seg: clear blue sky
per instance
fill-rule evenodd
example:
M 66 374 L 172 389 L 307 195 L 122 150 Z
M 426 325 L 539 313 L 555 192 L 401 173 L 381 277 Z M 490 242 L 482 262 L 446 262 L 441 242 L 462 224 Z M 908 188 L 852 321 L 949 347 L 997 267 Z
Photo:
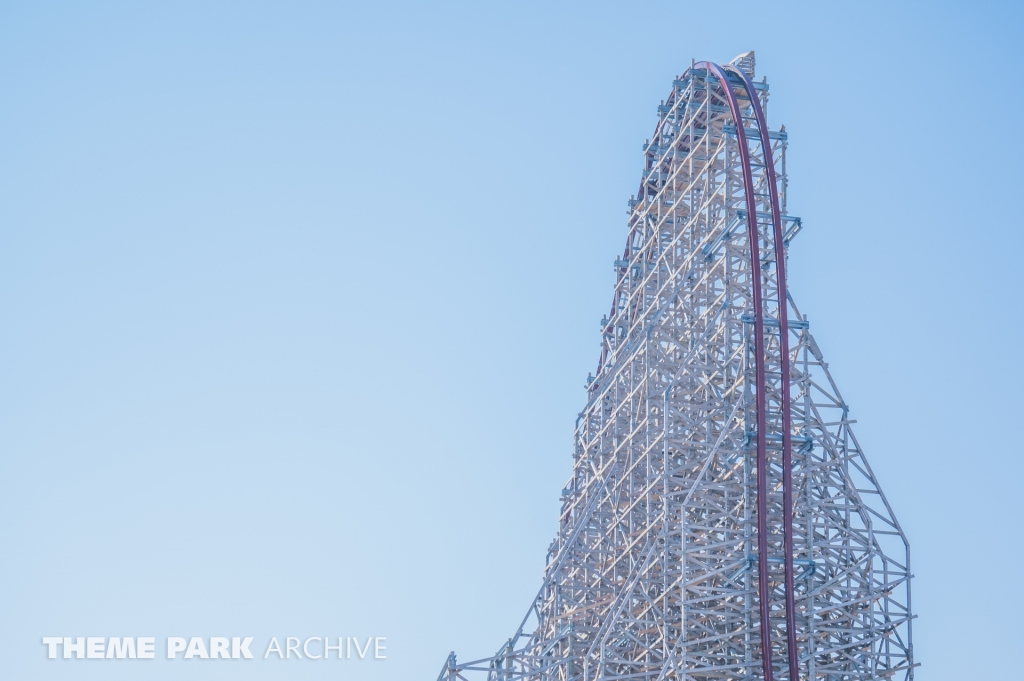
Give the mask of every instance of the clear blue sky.
M 752 48 L 773 89 L 768 121 L 790 131 L 790 210 L 806 224 L 791 251 L 791 287 L 852 410 L 862 444 L 913 544 L 916 647 L 922 681 L 1004 678 L 1024 635 L 1021 398 L 1022 271 L 1022 11 L 1012 2 L 849 3 L 112 3 L 3 2 L 0 9 L 0 660 L 4 679 L 434 679 L 450 649 L 463 657 L 489 655 L 512 633 L 537 587 L 571 458 L 572 429 L 598 349 L 598 322 L 610 302 L 613 257 L 623 249 L 627 200 L 637 187 L 642 145 L 654 129 L 656 106 L 692 58 L 723 61 Z M 158 636 L 209 636 L 387 635 L 389 658 L 385 663 L 69 663 L 46 661 L 41 635 Z

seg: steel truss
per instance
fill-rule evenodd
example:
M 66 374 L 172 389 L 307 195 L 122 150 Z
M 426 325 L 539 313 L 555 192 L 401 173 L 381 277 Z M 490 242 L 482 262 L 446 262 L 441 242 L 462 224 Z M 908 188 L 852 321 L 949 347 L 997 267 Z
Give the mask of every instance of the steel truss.
M 603 338 L 598 372 L 588 383 L 588 402 L 577 423 L 573 475 L 563 492 L 559 531 L 550 549 L 543 584 L 518 630 L 495 656 L 463 664 L 451 653 L 438 680 L 485 678 L 491 681 L 802 679 L 913 679 L 909 545 L 853 435 L 847 407 L 785 283 L 786 248 L 802 224 L 786 213 L 785 132 L 766 127 L 767 83 L 753 83 L 754 55 L 748 52 L 727 65 L 697 62 L 674 82 L 651 141 L 644 146 L 645 168 L 639 192 L 631 202 L 626 252 L 615 263 L 617 278 L 611 312 L 601 323 Z

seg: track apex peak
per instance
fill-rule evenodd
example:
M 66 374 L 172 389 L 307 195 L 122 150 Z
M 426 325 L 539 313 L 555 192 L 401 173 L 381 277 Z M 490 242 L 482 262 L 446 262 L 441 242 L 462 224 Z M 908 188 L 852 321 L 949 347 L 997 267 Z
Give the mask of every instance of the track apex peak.
M 748 51 L 737 56 L 730 61 L 730 64 L 737 66 L 741 70 L 745 72 L 752 80 L 755 76 L 755 51 Z

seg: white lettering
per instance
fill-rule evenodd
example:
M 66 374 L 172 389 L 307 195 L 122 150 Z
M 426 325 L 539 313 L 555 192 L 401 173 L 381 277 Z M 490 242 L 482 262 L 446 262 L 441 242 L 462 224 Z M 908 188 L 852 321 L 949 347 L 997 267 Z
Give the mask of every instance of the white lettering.
M 283 659 L 283 654 L 276 637 L 273 637 L 264 656 L 264 659 L 268 659 L 267 658 L 271 652 L 275 652 L 279 655 L 279 659 Z
M 74 643 L 72 643 L 72 639 L 68 637 L 64 637 L 63 641 L 64 651 L 63 657 L 66 659 L 71 659 L 71 653 L 74 652 L 76 658 L 83 658 L 85 653 L 85 641 L 83 637 L 76 637 Z
M 41 643 L 46 646 L 48 659 L 64 658 L 113 659 L 154 659 L 156 639 L 152 637 L 91 637 L 41 637 Z M 331 650 L 335 651 L 338 659 L 352 659 L 352 649 L 354 645 L 358 659 L 367 659 L 372 646 L 373 659 L 387 659 L 386 636 L 368 637 L 363 643 L 360 637 L 337 637 L 337 645 L 331 645 L 331 637 L 310 636 L 306 638 L 284 636 L 284 647 L 276 636 L 271 638 L 262 659 L 268 659 L 275 652 L 279 659 L 308 659 L 312 660 L 331 659 Z M 254 659 L 250 647 L 255 637 L 179 637 L 169 636 L 166 640 L 167 659 L 175 660 L 181 652 L 183 659 Z
M 185 659 L 190 659 L 196 656 L 206 660 L 209 657 L 203 639 L 200 637 L 192 637 L 189 642 L 188 647 L 184 656 Z
M 253 640 L 253 637 L 245 637 L 244 640 L 240 640 L 240 637 L 232 637 L 232 659 L 239 659 L 240 655 L 247 659 L 252 659 L 252 655 L 248 648 Z
M 153 659 L 155 656 L 155 637 L 137 637 L 137 651 L 139 659 Z
M 42 643 L 48 646 L 48 659 L 54 659 L 57 657 L 57 646 L 63 643 L 63 637 L 42 637 Z
M 135 641 L 133 637 L 126 637 L 122 639 L 118 637 L 110 637 L 107 648 L 106 654 L 106 658 L 131 659 L 136 659 Z
M 361 649 L 357 638 L 350 639 L 355 641 L 355 647 L 360 659 L 363 659 L 369 650 L 372 641 L 372 637 L 367 639 L 365 649 Z
M 86 657 L 89 659 L 102 659 L 104 656 L 104 637 L 87 637 L 87 652 Z
M 210 643 L 209 654 L 211 659 L 230 659 L 230 654 L 228 647 L 230 643 L 228 638 L 224 637 L 210 637 Z
M 167 659 L 176 659 L 177 653 L 184 651 L 186 646 L 186 642 L 184 638 L 178 637 L 168 637 L 167 642 Z
M 342 651 L 344 644 L 344 640 L 342 637 L 338 637 L 339 642 L 337 646 L 329 646 L 329 637 L 324 637 L 324 658 L 327 659 L 329 658 L 329 651 L 332 649 L 336 650 L 338 659 L 342 659 Z

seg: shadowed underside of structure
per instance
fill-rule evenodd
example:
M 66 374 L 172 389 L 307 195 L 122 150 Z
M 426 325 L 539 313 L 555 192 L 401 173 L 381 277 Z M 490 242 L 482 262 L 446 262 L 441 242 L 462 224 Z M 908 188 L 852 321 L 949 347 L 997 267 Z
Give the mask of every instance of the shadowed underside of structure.
M 598 370 L 588 383 L 588 401 L 576 424 L 573 476 L 563 491 L 559 531 L 550 548 L 543 584 L 518 629 L 494 657 L 462 663 L 451 653 L 438 679 L 538 680 L 913 679 L 909 546 L 851 430 L 848 409 L 785 282 L 786 249 L 802 223 L 786 213 L 785 130 L 771 131 L 766 125 L 767 83 L 754 83 L 754 54 L 746 53 L 724 66 L 699 61 L 674 82 L 652 139 L 645 146 L 641 186 L 630 206 L 626 248 L 615 264 L 617 277 L 610 314 L 601 322 L 602 344 Z

